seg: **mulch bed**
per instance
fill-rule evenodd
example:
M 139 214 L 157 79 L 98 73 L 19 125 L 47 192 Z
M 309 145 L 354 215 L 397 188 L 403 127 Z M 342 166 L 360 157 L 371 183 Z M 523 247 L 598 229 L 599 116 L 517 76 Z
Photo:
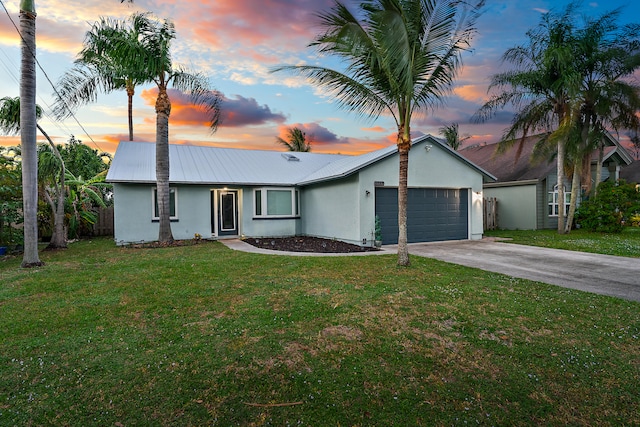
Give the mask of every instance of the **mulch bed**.
M 333 253 L 349 253 L 360 252 L 377 251 L 378 249 L 370 247 L 363 247 L 336 240 L 327 239 L 307 236 L 296 236 L 294 237 L 270 238 L 245 238 L 243 241 L 259 248 L 283 251 L 298 252 Z

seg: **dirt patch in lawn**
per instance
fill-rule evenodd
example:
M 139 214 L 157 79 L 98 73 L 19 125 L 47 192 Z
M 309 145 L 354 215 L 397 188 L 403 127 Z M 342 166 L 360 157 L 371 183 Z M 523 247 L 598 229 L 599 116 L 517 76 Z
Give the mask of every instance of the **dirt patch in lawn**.
M 297 236 L 293 237 L 273 238 L 246 238 L 243 241 L 259 248 L 282 251 L 299 252 L 334 253 L 349 253 L 356 252 L 377 251 L 377 248 L 367 247 L 363 247 L 336 240 L 305 236 Z

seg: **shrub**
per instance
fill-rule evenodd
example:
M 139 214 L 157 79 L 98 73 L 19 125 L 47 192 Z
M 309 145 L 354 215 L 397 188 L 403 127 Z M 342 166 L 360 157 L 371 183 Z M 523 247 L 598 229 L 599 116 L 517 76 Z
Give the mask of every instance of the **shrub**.
M 640 193 L 633 184 L 627 184 L 623 179 L 617 183 L 609 182 L 602 182 L 598 187 L 597 196 L 584 200 L 581 204 L 576 214 L 576 219 L 580 226 L 590 231 L 607 232 L 621 232 L 625 225 L 631 225 L 634 220 L 634 216 L 640 215 Z

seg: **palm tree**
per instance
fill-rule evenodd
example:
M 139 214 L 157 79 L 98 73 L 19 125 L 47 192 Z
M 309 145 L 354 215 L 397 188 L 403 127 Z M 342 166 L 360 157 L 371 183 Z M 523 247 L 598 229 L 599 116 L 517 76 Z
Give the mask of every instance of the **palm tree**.
M 460 147 L 461 143 L 470 138 L 470 136 L 465 136 L 464 138 L 460 138 L 459 131 L 458 123 L 453 123 L 449 125 L 446 125 L 440 128 L 440 132 L 444 137 L 447 143 L 452 149 L 457 151 Z
M 155 83 L 158 89 L 158 93 L 155 106 L 156 116 L 156 163 L 157 197 L 159 216 L 159 241 L 164 243 L 173 241 L 170 223 L 169 157 L 169 118 L 171 110 L 171 103 L 167 90 L 170 84 L 176 89 L 190 94 L 193 103 L 204 108 L 208 116 L 211 131 L 216 131 L 220 117 L 220 106 L 221 98 L 218 93 L 211 90 L 205 76 L 198 73 L 190 73 L 184 69 L 173 65 L 170 52 L 171 42 L 176 36 L 174 24 L 168 20 L 161 21 L 153 18 L 148 14 L 133 14 L 132 21 L 135 26 L 141 30 L 140 46 L 121 44 L 121 55 L 131 61 L 131 68 L 136 64 L 144 69 L 149 79 Z M 135 58 L 135 54 L 141 55 Z
M 140 29 L 135 25 L 135 21 L 129 22 L 103 18 L 99 22 L 95 23 L 85 36 L 83 47 L 76 60 L 73 68 L 65 73 L 57 82 L 55 94 L 54 115 L 59 119 L 63 119 L 69 116 L 80 106 L 90 102 L 95 102 L 99 93 L 109 93 L 115 90 L 125 90 L 128 98 L 128 118 L 129 140 L 133 140 L 133 98 L 136 86 L 149 81 L 144 69 L 140 64 L 133 64 L 119 55 L 119 46 L 124 43 L 136 47 L 140 34 Z
M 35 63 L 36 43 L 36 12 L 34 0 L 20 0 L 21 66 L 20 99 L 20 111 L 22 158 L 22 169 L 24 224 L 24 247 L 23 260 L 21 264 L 24 268 L 43 265 L 38 253 L 37 208 L 37 190 L 38 186 L 37 177 L 36 109 L 35 97 L 36 83 Z
M 519 140 L 518 157 L 521 151 L 525 138 L 531 134 L 542 132 L 538 145 L 542 146 L 555 145 L 557 160 L 557 184 L 560 207 L 558 211 L 558 233 L 565 233 L 564 186 L 564 173 L 567 136 L 566 131 L 557 131 L 561 125 L 570 119 L 571 99 L 575 90 L 575 81 L 579 80 L 575 67 L 575 56 L 573 40 L 575 29 L 573 16 L 577 3 L 570 3 L 560 15 L 550 12 L 543 15 L 538 26 L 527 32 L 528 44 L 514 47 L 507 50 L 503 56 L 503 61 L 514 65 L 511 70 L 492 76 L 489 90 L 499 90 L 479 110 L 473 118 L 478 121 L 485 121 L 499 109 L 511 104 L 518 109 L 513 119 L 511 127 L 506 130 L 499 145 L 499 150 L 505 150 L 515 142 Z
M 296 127 L 288 128 L 287 135 L 287 140 L 280 137 L 276 137 L 276 142 L 281 145 L 285 147 L 290 151 L 295 152 L 307 152 L 311 151 L 311 145 L 306 138 L 306 134 L 300 129 Z
M 435 108 L 450 89 L 461 62 L 461 53 L 468 47 L 475 30 L 474 25 L 483 1 L 472 4 L 468 2 L 445 0 L 373 0 L 360 2 L 360 14 L 354 15 L 338 0 L 330 10 L 320 15 L 320 23 L 324 30 L 310 45 L 316 47 L 321 54 L 335 55 L 347 63 L 346 71 L 342 72 L 325 67 L 309 65 L 276 67 L 273 71 L 288 71 L 307 78 L 314 84 L 327 89 L 334 94 L 340 106 L 361 115 L 375 119 L 384 113 L 393 117 L 397 127 L 397 144 L 399 156 L 398 219 L 399 226 L 398 247 L 398 264 L 406 267 L 410 263 L 407 244 L 407 185 L 409 152 L 411 145 L 411 120 L 414 114 Z
M 24 217 L 24 250 L 22 264 L 24 268 L 43 265 L 39 258 L 38 249 L 37 204 L 38 199 L 36 121 L 36 108 L 35 97 L 36 83 L 35 79 L 36 15 L 34 0 L 20 0 L 21 62 L 20 107 L 22 162 L 23 203 Z
M 604 147 L 604 134 L 608 128 L 618 133 L 625 129 L 637 132 L 640 128 L 640 118 L 636 115 L 640 108 L 640 87 L 632 77 L 640 65 L 640 25 L 632 24 L 621 26 L 616 23 L 622 9 L 616 9 L 595 19 L 588 20 L 579 35 L 580 65 L 584 77 L 581 83 L 581 89 L 576 101 L 576 107 L 579 111 L 578 118 L 590 138 L 582 141 L 586 149 L 584 155 L 590 159 L 584 163 L 588 168 L 587 192 L 591 189 L 590 157 L 594 149 L 598 151 L 598 159 L 594 191 L 594 196 L 601 178 Z
M 67 247 L 66 234 L 64 229 L 65 171 L 65 164 L 58 149 L 49 136 L 37 122 L 42 117 L 42 110 L 40 106 L 35 104 L 36 122 L 36 126 L 48 142 L 50 147 L 47 151 L 51 156 L 48 160 L 44 173 L 38 169 L 39 178 L 45 176 L 53 181 L 49 187 L 49 191 L 45 191 L 45 197 L 51 208 L 54 218 L 54 230 L 49 244 L 47 249 L 62 249 Z M 20 112 L 20 98 L 4 97 L 0 99 L 0 130 L 8 134 L 15 134 L 21 131 Z M 42 151 L 36 147 L 38 163 L 40 163 Z
M 175 88 L 190 95 L 193 103 L 204 109 L 208 116 L 211 131 L 216 131 L 220 118 L 220 95 L 210 89 L 207 78 L 200 73 L 191 73 L 184 69 L 173 65 L 170 52 L 171 42 L 176 36 L 174 24 L 168 20 L 160 20 L 147 13 L 134 13 L 127 22 L 103 20 L 94 27 L 93 33 L 100 37 L 100 41 L 92 41 L 89 45 L 102 45 L 117 64 L 110 69 L 105 66 L 95 70 L 106 74 L 107 79 L 103 83 L 102 89 L 115 88 L 116 76 L 120 79 L 132 70 L 137 72 L 128 76 L 137 82 L 154 82 L 159 90 L 155 106 L 156 114 L 156 161 L 157 195 L 159 210 L 159 241 L 164 243 L 173 241 L 170 223 L 169 184 L 169 118 L 171 110 L 171 102 L 167 91 L 170 85 Z M 81 91 L 76 94 L 86 102 L 91 101 L 91 91 Z M 92 56 L 97 52 L 87 48 L 87 54 L 91 61 L 99 61 Z

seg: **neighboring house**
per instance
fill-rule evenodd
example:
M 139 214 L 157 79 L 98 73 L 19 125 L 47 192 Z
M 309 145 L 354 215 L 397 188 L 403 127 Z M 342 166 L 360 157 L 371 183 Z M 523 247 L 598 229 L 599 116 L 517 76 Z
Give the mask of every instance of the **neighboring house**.
M 247 150 L 170 144 L 170 179 L 172 231 L 175 239 L 191 239 L 197 233 L 205 238 L 242 237 L 272 237 L 302 235 L 322 237 L 368 246 L 373 244 L 375 216 L 380 216 L 384 244 L 396 243 L 398 234 L 397 216 L 398 158 L 396 145 L 358 156 Z M 408 241 L 412 242 L 467 239 L 480 239 L 482 235 L 482 182 L 495 180 L 492 176 L 452 150 L 441 140 L 427 135 L 414 140 L 409 161 Z M 155 203 L 155 145 L 151 143 L 120 142 L 107 175 L 107 181 L 113 184 L 115 212 L 115 240 L 117 244 L 158 240 L 157 207 Z
M 637 160 L 629 165 L 622 168 L 620 172 L 620 178 L 625 180 L 626 182 L 640 184 L 640 160 Z
M 519 141 L 503 153 L 497 151 L 498 144 L 489 144 L 481 146 L 472 146 L 458 151 L 467 159 L 497 177 L 497 182 L 484 183 L 484 196 L 497 198 L 497 226 L 502 229 L 557 229 L 558 210 L 564 208 L 568 212 L 571 193 L 571 180 L 568 176 L 565 181 L 565 202 L 558 200 L 557 177 L 557 163 L 555 159 L 536 162 L 532 160 L 532 153 L 539 136 L 531 136 L 526 138 L 519 154 Z M 613 136 L 607 134 L 604 151 L 602 174 L 602 181 L 619 179 L 621 167 L 632 163 L 632 158 Z M 598 156 L 597 150 L 592 156 L 591 163 L 592 185 L 595 179 Z

